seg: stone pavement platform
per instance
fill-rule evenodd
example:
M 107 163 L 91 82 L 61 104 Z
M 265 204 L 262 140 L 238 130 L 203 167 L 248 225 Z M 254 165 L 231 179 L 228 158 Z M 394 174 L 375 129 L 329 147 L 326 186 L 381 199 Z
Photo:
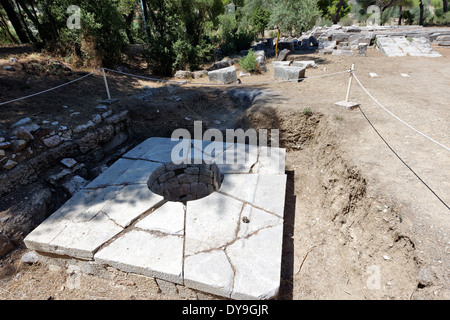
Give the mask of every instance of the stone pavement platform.
M 173 163 L 171 155 L 180 143 L 166 138 L 150 138 L 127 153 L 83 189 L 76 194 L 51 216 L 26 237 L 25 245 L 42 256 L 79 261 L 95 268 L 112 267 L 124 272 L 133 273 L 167 281 L 193 289 L 231 299 L 270 299 L 277 296 L 280 284 L 284 208 L 286 184 L 285 149 L 191 140 L 188 144 L 189 150 L 186 154 L 176 153 L 190 160 L 183 163 Z

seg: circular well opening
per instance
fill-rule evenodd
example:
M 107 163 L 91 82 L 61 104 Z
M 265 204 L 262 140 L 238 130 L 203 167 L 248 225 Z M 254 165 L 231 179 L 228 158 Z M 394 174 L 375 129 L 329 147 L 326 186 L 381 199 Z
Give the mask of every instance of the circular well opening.
M 220 189 L 222 179 L 220 171 L 216 164 L 184 164 L 184 163 L 177 165 L 172 162 L 162 164 L 157 170 L 152 173 L 147 183 L 150 190 L 155 193 L 164 197 L 166 201 L 186 202 L 203 198 Z

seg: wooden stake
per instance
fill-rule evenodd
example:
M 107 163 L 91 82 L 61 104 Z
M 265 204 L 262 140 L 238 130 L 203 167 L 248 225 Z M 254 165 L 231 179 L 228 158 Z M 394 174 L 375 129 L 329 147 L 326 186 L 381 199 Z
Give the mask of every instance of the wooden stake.
M 105 69 L 102 69 L 102 72 L 104 80 L 107 93 L 108 99 L 109 100 L 111 100 L 111 97 L 109 89 L 107 80 L 105 72 Z
M 344 101 L 349 102 L 350 90 L 352 82 L 353 77 L 354 65 L 355 64 L 352 64 L 351 69 L 352 73 L 350 73 L 350 76 L 348 86 L 346 98 L 346 100 Z

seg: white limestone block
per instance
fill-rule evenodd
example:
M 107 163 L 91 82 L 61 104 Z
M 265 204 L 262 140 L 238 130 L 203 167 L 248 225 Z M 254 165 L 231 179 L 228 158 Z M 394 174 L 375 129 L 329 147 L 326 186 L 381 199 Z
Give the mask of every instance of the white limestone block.
M 233 287 L 233 291 L 231 295 L 231 299 L 269 299 L 274 297 L 278 294 L 280 283 L 281 269 L 282 243 L 283 225 L 279 225 L 261 230 L 249 238 L 242 238 L 226 248 L 226 252 L 235 271 Z
M 164 204 L 164 205 L 157 209 L 148 216 L 136 224 L 136 228 L 151 231 L 156 231 L 169 234 L 176 235 L 184 235 L 184 222 L 185 212 L 184 205 L 179 202 L 168 202 Z
M 203 252 L 195 255 L 186 257 L 184 264 L 184 281 L 185 285 L 191 288 L 220 296 L 230 297 L 232 289 L 234 273 L 232 268 L 223 250 L 219 249 L 207 252 Z
M 135 273 L 168 281 L 179 284 L 183 284 L 182 272 L 183 260 L 183 238 L 178 236 L 154 234 L 143 231 L 132 230 L 99 251 L 95 256 L 95 261 L 102 264 L 106 264 L 125 272 Z

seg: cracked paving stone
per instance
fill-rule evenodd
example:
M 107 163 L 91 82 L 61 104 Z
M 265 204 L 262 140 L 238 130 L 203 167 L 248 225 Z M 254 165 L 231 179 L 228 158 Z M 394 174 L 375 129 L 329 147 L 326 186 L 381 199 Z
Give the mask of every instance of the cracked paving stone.
M 164 205 L 157 209 L 148 216 L 136 224 L 135 227 L 141 229 L 149 231 L 156 231 L 176 235 L 184 235 L 184 220 L 185 212 L 184 205 L 179 202 L 168 202 L 164 204 Z
M 99 251 L 95 256 L 95 261 L 99 263 L 111 266 L 125 272 L 135 273 L 151 277 L 154 277 L 179 284 L 183 283 L 182 273 L 183 263 L 183 238 L 179 236 L 151 233 L 144 231 L 132 230 L 114 241 Z
M 114 198 L 109 201 L 103 208 L 102 210 L 109 218 L 113 220 L 119 225 L 124 228 L 130 225 L 137 218 L 147 211 L 151 209 L 164 200 L 162 196 L 156 194 L 149 190 L 148 186 L 145 184 L 138 184 L 136 185 L 131 185 L 123 187 Z
M 88 188 L 95 188 L 110 185 L 140 184 L 146 184 L 151 174 L 160 167 L 160 164 L 148 161 L 140 160 L 120 159 L 112 165 L 93 181 L 85 187 Z
M 186 257 L 184 264 L 184 282 L 186 286 L 205 292 L 229 298 L 232 290 L 234 272 L 225 254 L 222 249 L 206 252 L 199 253 L 195 255 Z
M 186 211 L 185 254 L 190 255 L 205 251 L 222 247 L 235 239 L 243 203 L 227 196 L 217 193 L 213 193 L 207 197 L 197 200 L 188 202 Z
M 282 236 L 283 225 L 276 226 L 263 229 L 248 238 L 241 238 L 226 248 L 226 253 L 235 269 L 235 274 L 233 287 L 233 291 L 231 295 L 231 299 L 270 299 L 274 297 L 278 294 L 280 284 L 281 266 Z

